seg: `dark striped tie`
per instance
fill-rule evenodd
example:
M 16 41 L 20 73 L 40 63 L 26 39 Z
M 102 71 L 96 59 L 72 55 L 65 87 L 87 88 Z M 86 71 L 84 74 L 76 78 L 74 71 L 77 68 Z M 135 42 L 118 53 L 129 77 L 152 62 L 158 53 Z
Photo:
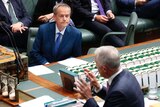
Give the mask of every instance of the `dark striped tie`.
M 12 3 L 11 4 L 10 0 L 6 3 L 8 3 L 8 8 L 9 14 L 11 18 L 12 23 L 17 23 L 18 21 L 18 20 L 15 13 Z

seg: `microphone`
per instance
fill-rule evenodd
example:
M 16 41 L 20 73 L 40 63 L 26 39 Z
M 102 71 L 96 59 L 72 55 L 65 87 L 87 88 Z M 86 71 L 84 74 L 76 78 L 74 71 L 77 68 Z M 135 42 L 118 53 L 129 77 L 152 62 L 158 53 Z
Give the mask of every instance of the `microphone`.
M 15 39 L 13 34 L 10 30 L 9 27 L 11 26 L 7 24 L 3 21 L 0 21 L 0 25 L 3 30 L 5 31 L 8 36 L 10 41 L 13 48 L 13 53 L 14 51 L 15 57 L 17 59 L 15 59 L 17 67 L 17 72 L 16 76 L 17 74 L 17 80 L 19 84 L 19 78 L 21 78 L 24 74 L 24 67 L 20 54 L 16 44 Z M 20 72 L 20 76 L 19 74 Z

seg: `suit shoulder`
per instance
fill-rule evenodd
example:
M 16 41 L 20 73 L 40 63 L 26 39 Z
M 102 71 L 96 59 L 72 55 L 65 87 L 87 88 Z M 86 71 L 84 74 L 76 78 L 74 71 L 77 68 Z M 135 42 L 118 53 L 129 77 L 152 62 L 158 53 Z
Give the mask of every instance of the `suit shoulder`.
M 47 23 L 42 24 L 38 27 L 41 28 L 47 28 L 51 26 L 54 26 L 56 24 L 53 22 L 49 22 Z
M 73 31 L 77 33 L 80 33 L 81 34 L 80 30 L 77 28 L 73 26 L 70 26 L 69 24 L 68 28 L 69 30 L 73 32 Z

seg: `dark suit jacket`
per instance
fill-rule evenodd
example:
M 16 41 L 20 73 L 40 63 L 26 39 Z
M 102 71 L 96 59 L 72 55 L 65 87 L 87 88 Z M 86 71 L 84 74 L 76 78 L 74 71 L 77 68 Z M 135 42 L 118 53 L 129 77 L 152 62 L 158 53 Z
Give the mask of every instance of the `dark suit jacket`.
M 72 0 L 72 8 L 73 6 L 72 12 L 73 10 L 72 18 L 75 24 L 79 26 L 82 25 L 83 25 L 83 23 L 87 20 L 92 21 L 92 20 L 94 16 L 94 15 L 95 14 L 91 13 L 91 0 Z M 100 0 L 101 3 L 105 12 L 108 10 L 111 10 L 110 4 L 110 0 Z
M 99 93 L 96 94 L 99 96 L 103 99 L 105 100 L 104 106 L 102 107 L 144 107 L 144 97 L 140 87 L 139 84 L 136 79 L 131 73 L 126 70 L 124 70 L 114 78 L 109 88 L 109 89 L 107 93 L 105 86 Z M 84 106 L 85 107 L 98 107 L 98 106 L 94 99 L 89 99 Z
M 38 26 L 42 24 L 43 24 L 43 22 L 37 21 L 38 17 L 42 15 L 48 14 L 53 12 L 53 8 L 56 4 L 57 3 L 61 2 L 61 0 L 38 0 L 37 4 L 35 8 L 35 10 L 33 16 L 33 21 L 32 26 Z M 68 3 L 69 3 L 70 0 L 63 0 L 63 2 Z
M 135 4 L 135 0 L 116 0 L 116 4 L 117 4 L 119 8 L 117 9 L 120 9 L 121 14 L 126 15 L 130 15 L 131 12 L 135 11 L 135 7 L 136 9 Z
M 21 0 L 11 0 L 11 2 L 13 6 L 15 13 L 19 21 L 23 23 L 25 26 L 29 26 L 31 22 L 31 17 L 29 16 L 28 15 L 25 9 Z M 0 21 L 4 21 L 9 25 L 13 24 L 11 23 L 11 19 L 2 1 L 3 0 L 0 0 L 0 11 L 1 9 L 0 14 Z
M 25 9 L 21 0 L 11 0 L 11 2 L 13 6 L 15 13 L 19 21 L 22 22 L 25 26 L 29 26 L 31 23 L 31 17 L 29 16 L 28 15 Z M 16 33 L 13 34 L 15 38 L 16 43 L 18 48 L 21 48 L 22 50 L 25 49 L 26 51 L 27 43 L 28 31 L 26 31 L 21 34 L 20 32 Z M 11 19 L 11 18 L 8 13 L 5 6 L 4 7 L 4 2 L 3 4 L 2 0 L 0 0 L 0 21 L 4 21 L 8 26 L 7 26 L 10 30 L 10 25 L 12 24 Z M 4 31 L 0 26 L 0 44 L 3 45 L 7 46 L 11 46 L 11 44 L 6 32 L 4 32 Z
M 38 33 L 36 37 L 35 42 L 34 42 L 32 51 L 30 53 L 30 59 L 33 61 L 30 65 L 45 64 L 47 62 L 51 62 L 63 60 L 70 57 L 76 57 L 81 55 L 81 43 L 82 39 L 81 32 L 77 29 L 76 28 L 71 26 L 67 26 L 62 39 L 61 42 L 57 55 L 56 56 L 54 51 L 55 41 L 55 23 L 53 22 L 51 23 L 47 23 L 40 26 Z
M 157 18 L 157 15 L 159 18 L 160 14 L 159 16 L 160 4 L 160 0 L 147 0 L 149 1 L 145 4 L 141 6 L 135 6 L 135 0 L 116 0 L 116 1 L 118 8 L 118 12 L 119 10 L 121 14 L 124 15 L 130 15 L 131 13 L 131 12 L 135 11 L 137 13 L 138 17 L 145 18 Z

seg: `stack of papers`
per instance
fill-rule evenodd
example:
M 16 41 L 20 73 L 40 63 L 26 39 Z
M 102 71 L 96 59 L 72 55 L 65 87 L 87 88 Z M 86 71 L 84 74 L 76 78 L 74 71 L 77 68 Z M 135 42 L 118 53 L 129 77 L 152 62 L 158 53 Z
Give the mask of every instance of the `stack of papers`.
M 19 104 L 20 107 L 44 107 L 44 103 L 55 100 L 49 96 L 45 95 L 46 96 L 42 96 L 32 100 Z
M 43 75 L 53 73 L 55 72 L 43 65 L 38 65 L 36 66 L 31 67 L 27 68 L 29 69 L 29 72 L 33 73 L 33 74 L 38 76 L 39 75 Z

